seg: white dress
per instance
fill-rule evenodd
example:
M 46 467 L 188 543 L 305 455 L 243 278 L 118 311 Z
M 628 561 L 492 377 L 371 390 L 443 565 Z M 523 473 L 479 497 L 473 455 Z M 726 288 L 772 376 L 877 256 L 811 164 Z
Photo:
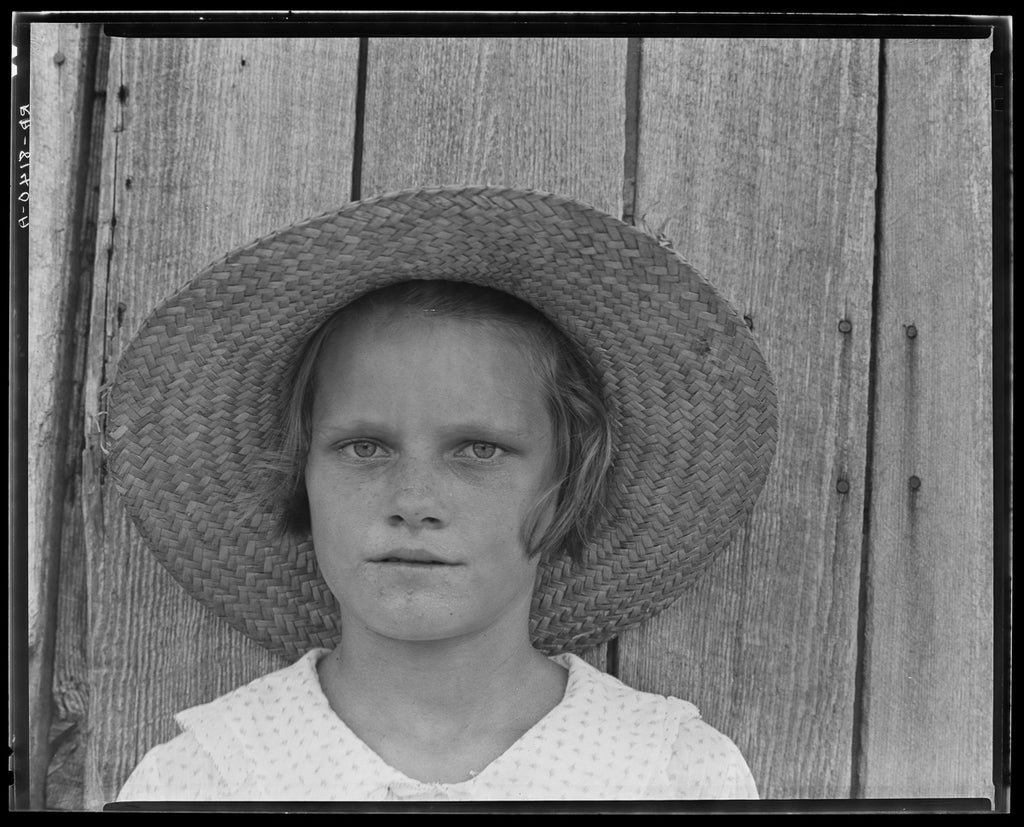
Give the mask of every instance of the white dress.
M 564 699 L 499 757 L 467 781 L 455 783 L 426 783 L 414 780 L 388 765 L 354 734 L 332 710 L 318 680 L 317 663 L 328 650 L 312 650 L 294 664 L 256 680 L 209 703 L 183 711 L 175 717 L 183 732 L 178 737 L 147 752 L 119 794 L 118 801 L 441 801 L 754 799 L 758 792 L 746 763 L 734 743 L 702 720 L 695 706 L 679 699 L 636 691 L 571 654 L 551 658 L 569 671 Z

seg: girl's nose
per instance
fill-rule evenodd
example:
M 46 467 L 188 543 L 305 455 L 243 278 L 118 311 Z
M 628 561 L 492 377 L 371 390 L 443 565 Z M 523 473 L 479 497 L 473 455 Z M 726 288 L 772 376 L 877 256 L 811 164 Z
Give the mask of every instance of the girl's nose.
M 446 524 L 447 517 L 436 477 L 427 467 L 409 462 L 404 462 L 397 475 L 388 521 L 392 525 L 405 525 L 411 528 L 439 528 Z

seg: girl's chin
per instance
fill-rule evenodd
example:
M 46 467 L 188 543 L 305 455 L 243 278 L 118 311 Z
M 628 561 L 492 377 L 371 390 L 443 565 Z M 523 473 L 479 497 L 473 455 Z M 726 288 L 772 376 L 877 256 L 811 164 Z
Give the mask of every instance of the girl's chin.
M 528 617 L 518 617 L 496 616 L 489 612 L 465 613 L 464 603 L 459 613 L 441 606 L 410 606 L 407 602 L 402 611 L 386 612 L 379 603 L 372 615 L 351 619 L 347 627 L 343 617 L 342 629 L 360 627 L 375 638 L 400 643 L 435 645 L 466 643 L 477 640 L 491 640 L 511 634 L 522 634 L 528 640 Z

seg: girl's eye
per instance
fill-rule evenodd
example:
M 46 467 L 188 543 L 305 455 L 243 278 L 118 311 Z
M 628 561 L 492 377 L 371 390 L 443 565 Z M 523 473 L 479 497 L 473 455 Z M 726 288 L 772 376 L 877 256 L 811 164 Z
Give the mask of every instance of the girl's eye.
M 481 460 L 491 460 L 499 457 L 504 453 L 503 449 L 491 443 L 483 442 L 470 443 L 461 450 L 462 455 Z
M 342 446 L 340 450 L 347 455 L 360 459 L 367 459 L 376 457 L 381 451 L 380 446 L 373 442 L 365 440 L 360 440 L 348 443 Z

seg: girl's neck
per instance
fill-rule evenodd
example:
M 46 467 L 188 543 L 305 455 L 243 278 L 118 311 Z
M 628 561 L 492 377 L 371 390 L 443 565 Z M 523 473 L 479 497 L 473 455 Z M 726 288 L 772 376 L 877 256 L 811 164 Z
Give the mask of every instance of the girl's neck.
M 370 634 L 361 634 L 350 627 L 339 646 L 319 663 L 320 682 L 333 710 L 366 744 L 392 766 L 421 781 L 463 781 L 498 756 L 561 701 L 565 688 L 567 672 L 530 646 L 528 642 L 483 638 L 422 642 L 383 640 Z
M 367 699 L 379 713 L 391 706 L 397 715 L 414 708 L 418 715 L 444 716 L 450 709 L 463 720 L 470 711 L 504 706 L 510 697 L 536 682 L 540 676 L 562 670 L 529 645 L 528 638 L 509 641 L 492 635 L 437 641 L 408 641 L 388 639 L 353 630 L 344 634 L 342 642 L 321 664 L 321 679 L 328 697 L 338 694 L 344 707 L 359 703 L 361 698 Z

